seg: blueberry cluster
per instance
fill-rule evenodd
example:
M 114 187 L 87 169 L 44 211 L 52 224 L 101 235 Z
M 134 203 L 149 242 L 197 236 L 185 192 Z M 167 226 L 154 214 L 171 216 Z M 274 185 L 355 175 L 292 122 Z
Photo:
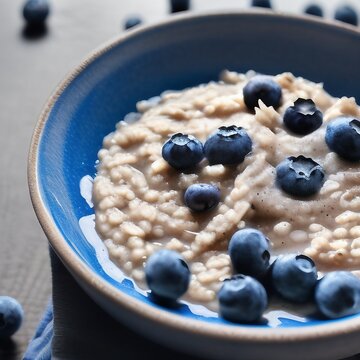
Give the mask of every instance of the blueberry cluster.
M 252 141 L 245 130 L 243 128 L 232 125 L 227 127 L 223 126 L 221 127 L 207 139 L 204 145 L 194 136 L 180 133 L 175 134 L 162 146 L 162 156 L 173 168 L 184 171 L 185 170 L 194 169 L 199 162 L 205 157 L 211 165 L 219 164 L 228 165 L 235 165 L 243 162 L 246 155 L 252 151 Z M 185 191 L 184 198 L 185 203 L 192 211 L 204 211 L 209 210 L 217 206 L 220 200 L 220 189 L 214 185 L 208 184 L 193 184 Z
M 222 164 L 227 165 L 234 165 L 242 163 L 247 155 L 252 151 L 252 140 L 243 128 L 232 125 L 221 127 L 207 139 L 204 145 L 195 136 L 178 133 L 174 135 L 163 145 L 162 156 L 173 168 L 184 171 L 195 168 L 205 157 L 210 165 Z M 314 195 L 321 189 L 325 180 L 325 173 L 321 165 L 311 159 L 301 155 L 297 157 L 290 156 L 276 166 L 276 185 L 289 195 L 302 198 Z M 347 161 L 360 161 L 360 120 L 353 118 L 341 116 L 329 123 L 326 130 L 325 140 L 330 150 L 334 152 Z M 283 120 L 284 127 L 292 134 L 298 136 L 305 136 L 319 129 L 323 122 L 323 115 L 312 100 L 300 98 L 295 101 L 293 106 L 288 107 L 284 113 Z M 260 100 L 268 106 L 279 107 L 281 103 L 282 95 L 281 87 L 270 76 L 258 75 L 250 80 L 243 89 L 244 101 L 249 110 L 253 111 L 258 106 Z M 210 209 L 216 206 L 220 199 L 220 193 L 218 188 L 208 184 L 197 184 L 190 187 L 185 194 L 185 204 L 194 211 L 201 211 Z
M 228 249 L 234 272 L 232 277 L 224 281 L 218 293 L 219 308 L 221 316 L 229 321 L 241 323 L 259 323 L 268 305 L 268 298 L 273 292 L 285 300 L 296 303 L 315 302 L 320 314 L 326 318 L 333 319 L 354 314 L 360 312 L 360 280 L 350 272 L 342 271 L 329 272 L 319 281 L 316 267 L 311 258 L 300 254 L 290 254 L 278 256 L 270 265 L 269 241 L 260 230 L 248 228 L 237 231 L 231 238 Z M 152 255 L 147 262 L 145 268 L 146 279 L 154 299 L 165 304 L 172 304 L 185 294 L 189 286 L 191 274 L 188 266 L 182 257 L 177 252 L 169 250 L 160 250 Z
M 194 136 L 180 133 L 175 134 L 163 145 L 162 152 L 163 158 L 174 168 L 180 170 L 185 170 L 194 168 L 205 156 L 210 165 L 220 164 L 227 165 L 234 165 L 242 163 L 246 155 L 252 151 L 252 142 L 245 129 L 232 125 L 227 127 L 222 126 L 207 139 L 204 145 L 197 139 Z

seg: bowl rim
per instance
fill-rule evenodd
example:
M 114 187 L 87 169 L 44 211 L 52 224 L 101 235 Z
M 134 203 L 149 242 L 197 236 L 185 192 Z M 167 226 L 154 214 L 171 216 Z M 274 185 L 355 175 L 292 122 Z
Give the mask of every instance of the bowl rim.
M 360 35 L 360 28 L 348 24 L 306 15 L 294 15 L 282 12 L 263 9 L 250 9 L 246 10 L 237 9 L 231 10 L 195 12 L 171 15 L 165 19 L 149 25 L 143 25 L 114 37 L 91 52 L 72 70 L 65 77 L 55 89 L 45 104 L 33 132 L 29 151 L 27 172 L 29 192 L 34 209 L 39 222 L 52 247 L 69 270 L 90 287 L 92 291 L 99 292 L 110 301 L 133 315 L 143 317 L 149 321 L 179 331 L 230 341 L 255 343 L 260 342 L 266 343 L 271 342 L 283 343 L 291 341 L 300 341 L 325 338 L 331 336 L 345 335 L 360 331 L 360 317 L 330 322 L 326 325 L 314 325 L 299 327 L 275 328 L 269 328 L 221 324 L 215 324 L 188 318 L 147 304 L 126 294 L 109 283 L 92 270 L 75 254 L 59 231 L 53 219 L 47 210 L 43 200 L 39 184 L 38 172 L 39 156 L 39 147 L 49 115 L 57 100 L 73 80 L 93 62 L 99 57 L 125 40 L 130 39 L 150 30 L 164 27 L 168 24 L 181 23 L 194 19 L 233 16 L 237 17 L 258 15 L 266 17 L 301 21 L 305 23 L 314 23 L 327 27 Z

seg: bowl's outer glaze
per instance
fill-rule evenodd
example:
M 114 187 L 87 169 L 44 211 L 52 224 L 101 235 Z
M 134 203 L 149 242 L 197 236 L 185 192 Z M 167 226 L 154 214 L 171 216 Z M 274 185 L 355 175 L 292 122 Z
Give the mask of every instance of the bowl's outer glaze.
M 360 316 L 355 316 L 345 320 L 332 321 L 320 326 L 321 321 L 296 322 L 284 319 L 280 327 L 287 327 L 287 330 L 238 326 L 218 326 L 218 331 L 206 323 L 224 323 L 221 319 L 194 314 L 185 306 L 175 311 L 159 310 L 127 280 L 120 283 L 104 271 L 92 247 L 79 227 L 79 219 L 94 213 L 79 192 L 79 181 L 86 175 L 94 176 L 97 152 L 101 147 L 103 137 L 114 129 L 116 123 L 135 108 L 136 101 L 155 96 L 168 89 L 180 89 L 217 79 L 221 70 L 226 69 L 244 72 L 250 69 L 271 74 L 288 71 L 316 82 L 324 82 L 326 90 L 335 96 L 354 96 L 360 99 L 360 33 L 349 26 L 334 26 L 324 22 L 297 17 L 289 17 L 261 12 L 181 16 L 158 25 L 132 31 L 122 38 L 113 41 L 93 54 L 65 80 L 50 100 L 35 131 L 29 161 L 29 183 L 34 206 L 41 223 L 53 247 L 82 286 L 110 313 L 151 337 L 175 346 L 180 346 L 192 336 L 191 351 L 214 357 L 236 358 L 240 347 L 244 358 L 257 358 L 266 351 L 272 352 L 270 358 L 287 359 L 289 348 L 293 353 L 292 359 L 303 359 L 311 350 L 311 359 L 331 359 L 360 352 L 360 345 L 353 340 L 360 330 Z M 187 329 L 181 324 L 183 317 L 197 319 Z M 163 313 L 156 323 L 149 311 Z M 169 312 L 178 312 L 182 317 L 174 316 Z M 213 341 L 206 341 L 210 335 Z

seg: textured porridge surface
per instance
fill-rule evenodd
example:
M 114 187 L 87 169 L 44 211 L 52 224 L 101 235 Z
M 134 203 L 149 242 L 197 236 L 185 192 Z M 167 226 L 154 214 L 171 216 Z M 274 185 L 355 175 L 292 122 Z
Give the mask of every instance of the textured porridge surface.
M 163 247 L 181 252 L 190 265 L 192 276 L 187 298 L 212 307 L 222 280 L 230 276 L 232 272 L 227 247 L 230 238 L 237 229 L 249 226 L 262 230 L 270 240 L 274 254 L 301 250 L 314 259 L 320 269 L 348 268 L 356 270 L 360 267 L 360 164 L 345 162 L 327 148 L 324 138 L 326 124 L 339 115 L 360 117 L 360 110 L 353 98 L 332 98 L 321 86 L 287 72 L 273 77 L 283 89 L 282 104 L 276 111 L 260 102 L 254 113 L 248 111 L 243 100 L 242 89 L 254 73 L 241 74 L 224 70 L 219 81 L 179 91 L 167 91 L 160 97 L 137 103 L 139 113 L 130 115 L 117 124 L 116 131 L 105 137 L 102 149 L 98 152 L 99 163 L 93 189 L 97 231 L 106 244 L 112 259 L 141 286 L 145 286 L 143 269 L 147 258 L 155 251 Z M 219 165 L 209 166 L 205 158 L 194 172 L 186 173 L 172 169 L 161 157 L 162 144 L 173 134 L 179 132 L 193 135 L 204 142 L 219 126 L 239 125 L 246 129 L 253 142 L 253 150 L 241 165 L 230 167 Z M 275 186 L 275 168 L 286 156 L 309 156 L 322 165 L 326 173 L 326 181 L 319 194 L 305 200 L 294 199 Z M 299 97 L 312 99 L 324 115 L 324 123 L 321 128 L 306 136 L 300 137 L 291 134 L 282 126 L 282 114 Z M 192 213 L 184 204 L 183 195 L 187 186 L 199 182 L 211 183 L 221 188 L 221 202 L 215 210 L 201 214 Z

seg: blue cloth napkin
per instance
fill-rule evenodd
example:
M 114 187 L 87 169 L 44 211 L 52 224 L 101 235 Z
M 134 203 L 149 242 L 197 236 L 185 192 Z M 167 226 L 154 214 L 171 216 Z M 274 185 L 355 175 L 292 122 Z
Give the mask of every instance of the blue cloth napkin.
M 51 360 L 51 344 L 53 336 L 53 309 L 52 302 L 49 302 L 46 309 L 44 314 L 37 328 L 34 336 L 31 341 L 25 354 L 22 360 Z

